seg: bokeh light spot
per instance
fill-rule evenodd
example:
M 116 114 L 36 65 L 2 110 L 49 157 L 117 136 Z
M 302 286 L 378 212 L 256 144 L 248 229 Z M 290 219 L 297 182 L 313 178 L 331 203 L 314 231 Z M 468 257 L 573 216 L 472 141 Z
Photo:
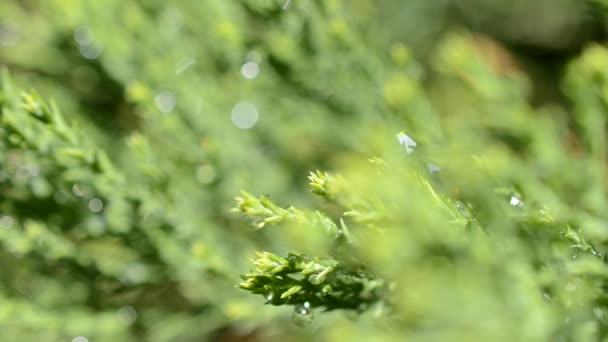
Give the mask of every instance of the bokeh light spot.
M 89 210 L 90 210 L 95 213 L 98 213 L 102 211 L 103 207 L 103 202 L 98 198 L 94 198 L 89 201 L 88 206 Z
M 232 122 L 240 129 L 249 129 L 253 127 L 256 123 L 259 117 L 259 115 L 255 105 L 250 102 L 240 102 L 235 105 L 232 110 L 231 115 Z
M 257 77 L 259 73 L 259 67 L 257 63 L 253 62 L 248 62 L 244 64 L 243 64 L 241 68 L 241 74 L 244 78 L 249 79 L 253 79 Z
M 172 111 L 174 108 L 176 104 L 176 99 L 174 94 L 170 92 L 160 92 L 155 98 L 155 102 L 159 110 L 164 113 L 168 113 Z

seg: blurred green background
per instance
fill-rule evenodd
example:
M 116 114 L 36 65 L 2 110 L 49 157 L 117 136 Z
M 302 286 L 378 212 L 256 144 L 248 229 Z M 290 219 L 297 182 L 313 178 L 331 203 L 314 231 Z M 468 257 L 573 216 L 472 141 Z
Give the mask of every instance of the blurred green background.
M 14 85 L 4 82 L 0 102 L 0 341 L 403 341 L 490 340 L 542 341 L 601 340 L 608 336 L 607 268 L 603 259 L 608 236 L 606 206 L 606 121 L 608 110 L 608 51 L 601 44 L 605 32 L 604 5 L 599 1 L 322 0 L 131 1 L 7 0 L 0 1 L 0 62 Z M 310 195 L 306 177 L 317 168 L 345 175 L 344 197 L 380 218 L 375 226 L 347 218 L 360 244 L 351 252 L 390 285 L 384 302 L 364 312 L 315 312 L 315 321 L 304 329 L 291 324 L 292 308 L 264 305 L 264 299 L 237 288 L 240 274 L 247 273 L 256 250 L 326 256 L 333 250 L 322 229 L 284 226 L 254 230 L 247 219 L 231 211 L 241 190 L 274 198 L 279 205 L 320 210 L 339 221 L 339 209 Z M 403 130 L 418 143 L 413 154 L 406 153 L 395 137 Z M 388 170 L 378 171 L 367 161 L 376 156 L 387 162 Z M 428 172 L 429 163 L 440 166 L 439 172 Z M 20 99 L 20 90 L 33 91 Z

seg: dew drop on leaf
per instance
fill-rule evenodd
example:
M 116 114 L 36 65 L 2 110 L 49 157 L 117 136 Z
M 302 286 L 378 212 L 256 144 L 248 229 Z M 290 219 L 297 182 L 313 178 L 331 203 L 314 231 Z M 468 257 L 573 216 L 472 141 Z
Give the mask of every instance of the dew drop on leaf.
M 411 154 L 414 150 L 414 149 L 417 145 L 417 143 L 409 136 L 403 132 L 400 132 L 397 136 L 397 138 L 401 146 L 402 145 L 405 149 L 407 154 Z
M 438 166 L 434 164 L 430 163 L 427 164 L 427 169 L 430 174 L 433 174 L 439 172 L 441 168 Z
M 269 293 L 265 295 L 266 304 L 267 304 L 271 303 L 274 297 L 274 293 L 273 292 L 269 292 Z
M 511 196 L 510 201 L 511 202 L 509 202 L 511 206 L 518 207 L 523 206 L 524 203 L 519 198 L 515 196 Z
M 314 318 L 312 310 L 309 302 L 304 302 L 303 304 L 299 304 L 295 306 L 294 311 L 292 315 L 292 319 L 295 325 L 302 327 L 306 326 L 312 323 Z

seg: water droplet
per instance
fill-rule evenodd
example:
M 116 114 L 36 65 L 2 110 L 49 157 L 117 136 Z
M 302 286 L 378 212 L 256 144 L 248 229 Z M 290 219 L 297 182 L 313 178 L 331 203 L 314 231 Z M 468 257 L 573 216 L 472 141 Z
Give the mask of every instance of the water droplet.
M 0 228 L 8 229 L 11 228 L 14 222 L 14 220 L 11 216 L 5 215 L 1 217 L 0 218 Z
M 303 304 L 299 304 L 295 306 L 294 311 L 292 317 L 293 322 L 298 326 L 303 327 L 308 325 L 312 323 L 314 316 L 309 302 L 304 302 Z
M 417 145 L 415 141 L 413 139 L 403 132 L 400 132 L 397 136 L 397 138 L 399 142 L 405 149 L 408 154 L 412 153 Z
M 576 259 L 577 257 L 576 253 L 575 255 L 572 255 L 572 259 Z
M 435 164 L 429 163 L 428 162 L 427 167 L 428 172 L 432 174 L 437 172 L 440 171 L 441 168 Z
M 259 117 L 256 107 L 253 103 L 247 102 L 240 102 L 235 105 L 232 110 L 231 115 L 232 122 L 240 129 L 249 129 L 253 127 L 256 123 Z
M 515 206 L 520 207 L 518 206 L 523 206 L 524 203 L 520 199 L 515 196 L 511 196 L 510 200 L 510 204 L 511 206 Z
M 72 192 L 77 196 L 80 197 L 84 196 L 84 194 L 82 190 L 79 185 L 75 184 L 74 184 L 72 188 Z
M 130 325 L 136 321 L 138 314 L 137 316 L 137 311 L 131 306 L 127 305 L 122 307 L 118 310 L 118 313 L 124 322 L 128 325 Z
M 461 215 L 466 218 L 469 219 L 473 218 L 473 216 L 469 207 L 469 206 L 464 203 L 460 201 L 458 201 L 454 204 Z
M 155 98 L 155 102 L 159 110 L 164 113 L 168 113 L 171 112 L 174 108 L 176 104 L 176 99 L 174 94 L 170 92 L 160 92 Z
M 257 63 L 253 62 L 247 62 L 242 65 L 241 70 L 241 74 L 244 78 L 249 79 L 253 79 L 257 77 L 259 73 L 259 67 Z
M 88 338 L 87 338 L 83 336 L 76 336 L 78 337 L 74 337 L 71 341 L 72 342 L 89 342 Z
M 269 293 L 265 295 L 265 302 L 266 304 L 270 304 L 274 298 L 274 294 L 273 292 L 269 292 Z
M 95 213 L 100 213 L 103 208 L 103 203 L 100 199 L 96 198 L 94 198 L 89 201 L 88 206 L 89 210 L 90 210 Z
M 194 65 L 196 61 L 192 58 L 185 58 L 178 63 L 176 67 L 176 75 L 178 75 L 182 73 L 193 65 Z
M 552 298 L 550 294 L 546 292 L 545 293 L 544 291 L 543 296 L 546 300 L 550 301 Z

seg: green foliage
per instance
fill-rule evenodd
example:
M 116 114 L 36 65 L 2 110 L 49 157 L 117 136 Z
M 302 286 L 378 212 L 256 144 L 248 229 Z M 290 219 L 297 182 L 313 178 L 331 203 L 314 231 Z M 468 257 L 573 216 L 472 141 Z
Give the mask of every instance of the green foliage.
M 346 266 L 332 258 L 310 258 L 305 256 L 292 254 L 285 258 L 266 252 L 258 252 L 258 258 L 253 261 L 256 268 L 256 273 L 243 276 L 245 282 L 241 283 L 240 287 L 256 294 L 263 294 L 268 304 L 276 305 L 291 304 L 299 305 L 306 303 L 314 308 L 324 308 L 328 310 L 342 309 L 361 310 L 377 301 L 383 285 L 382 281 L 375 280 L 373 275 L 368 272 L 361 266 L 356 267 Z
M 605 198 L 603 184 L 605 156 L 605 105 L 601 94 L 591 92 L 583 86 L 602 81 L 599 64 L 605 49 L 593 46 L 567 69 L 564 85 L 575 106 L 571 115 L 578 124 L 572 127 L 583 146 L 574 150 L 565 139 L 569 136 L 568 121 L 559 107 L 531 108 L 526 101 L 526 83 L 518 76 L 513 78 L 496 75 L 476 54 L 471 40 L 461 36 L 449 39 L 442 47 L 436 61 L 436 108 L 450 110 L 444 114 L 437 113 L 438 127 L 433 120 L 423 123 L 409 123 L 411 135 L 420 132 L 420 143 L 395 149 L 387 138 L 389 129 L 377 129 L 386 142 L 379 157 L 372 158 L 370 167 L 362 166 L 359 155 L 336 169 L 343 175 L 332 177 L 319 171 L 310 175 L 312 191 L 335 205 L 321 211 L 349 228 L 349 252 L 336 254 L 340 246 L 328 249 L 338 264 L 354 260 L 365 266 L 378 284 L 390 284 L 390 290 L 377 291 L 374 303 L 383 303 L 384 310 L 374 313 L 401 330 L 400 335 L 415 339 L 470 339 L 543 340 L 561 337 L 578 341 L 605 337 L 605 254 L 603 244 L 606 238 L 601 211 Z M 303 305 L 313 304 L 320 294 L 308 291 L 288 275 L 257 267 L 256 273 L 247 275 L 241 287 L 254 293 L 288 293 L 294 300 L 278 303 L 296 305 L 296 313 Z M 358 330 L 350 336 L 384 336 L 380 331 Z M 321 228 L 319 222 L 308 221 L 301 230 L 310 231 Z M 332 179 L 340 179 L 339 186 L 332 187 Z M 430 101 L 421 94 L 415 101 Z
M 559 72 L 563 99 L 532 107 L 533 81 L 518 67 L 499 69 L 467 31 L 446 30 L 449 11 L 445 1 L 411 2 L 424 13 L 437 13 L 420 34 L 425 44 L 399 42 L 401 27 L 384 20 L 387 12 L 400 19 L 400 1 L 293 1 L 257 0 L 166 3 L 155 1 L 4 1 L 0 3 L 0 62 L 3 66 L 0 96 L 0 340 L 22 340 L 123 341 L 230 340 L 241 336 L 259 340 L 395 341 L 408 340 L 588 341 L 608 339 L 606 148 L 608 101 L 608 48 L 589 44 Z M 578 27 L 574 19 L 588 12 L 565 0 L 531 39 L 555 44 L 553 28 Z M 494 9 L 491 4 L 457 2 L 458 9 L 479 17 Z M 525 4 L 509 7 L 511 17 Z M 429 56 L 422 65 L 412 56 Z

